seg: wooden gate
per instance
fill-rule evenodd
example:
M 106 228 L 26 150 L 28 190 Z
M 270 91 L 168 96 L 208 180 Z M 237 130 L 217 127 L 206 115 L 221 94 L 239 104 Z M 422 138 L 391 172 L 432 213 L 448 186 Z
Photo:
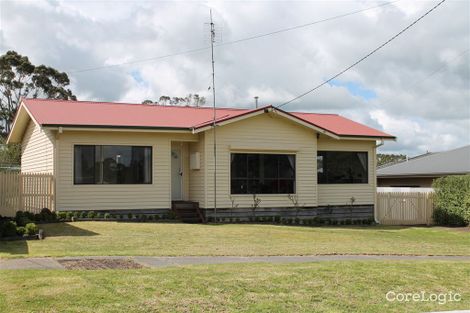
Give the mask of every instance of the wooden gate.
M 377 216 L 379 223 L 387 225 L 428 225 L 432 224 L 433 203 L 433 192 L 377 192 Z
M 0 172 L 0 215 L 5 216 L 14 216 L 17 211 L 29 211 L 35 213 L 39 213 L 42 208 L 49 208 L 50 210 L 54 210 L 54 180 L 52 174 L 23 174 L 15 172 Z

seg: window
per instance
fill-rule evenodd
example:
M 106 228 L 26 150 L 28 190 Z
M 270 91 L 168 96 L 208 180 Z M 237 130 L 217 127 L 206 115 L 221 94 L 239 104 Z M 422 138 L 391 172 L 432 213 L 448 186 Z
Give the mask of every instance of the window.
M 291 194 L 295 193 L 295 155 L 271 154 L 257 154 L 231 153 L 231 194 Z
M 152 148 L 140 146 L 124 146 L 104 145 L 100 146 L 88 145 L 76 145 L 74 148 L 74 184 L 152 184 Z
M 317 164 L 318 184 L 345 184 L 368 183 L 368 156 L 367 152 L 353 152 L 331 151 L 318 151 L 317 158 Z

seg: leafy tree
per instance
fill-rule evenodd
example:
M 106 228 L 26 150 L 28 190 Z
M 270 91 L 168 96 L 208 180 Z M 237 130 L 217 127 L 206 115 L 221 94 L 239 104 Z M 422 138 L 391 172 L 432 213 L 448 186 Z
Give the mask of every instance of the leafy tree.
M 18 144 L 12 144 L 6 145 L 5 142 L 5 137 L 0 136 L 0 166 L 3 164 L 20 164 L 21 154 L 21 146 Z
M 198 107 L 204 105 L 206 101 L 204 97 L 202 97 L 197 94 L 189 94 L 188 96 L 184 97 L 172 97 L 164 95 L 161 96 L 158 101 L 154 102 L 153 101 L 148 99 L 143 101 L 142 103 L 145 104 L 169 105 L 181 105 L 194 106 Z
M 32 64 L 26 56 L 23 56 L 14 51 L 9 51 L 0 56 L 0 120 L 2 122 L 0 126 L 7 133 L 11 130 L 11 126 L 18 107 L 20 103 L 20 99 L 26 97 L 31 97 L 35 98 L 40 97 L 45 98 L 71 100 L 77 100 L 71 90 L 66 88 L 70 83 L 67 73 L 57 71 L 56 69 L 43 65 L 36 66 Z
M 400 154 L 377 154 L 377 166 L 380 166 L 401 161 L 406 160 L 406 155 Z

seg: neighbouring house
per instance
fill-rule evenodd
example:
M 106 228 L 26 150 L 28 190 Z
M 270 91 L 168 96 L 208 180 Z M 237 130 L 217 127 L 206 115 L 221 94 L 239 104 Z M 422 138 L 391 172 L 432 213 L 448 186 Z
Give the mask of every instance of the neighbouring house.
M 459 148 L 443 152 L 433 153 L 428 153 L 396 163 L 380 167 L 377 171 L 377 179 L 379 187 L 431 187 L 434 179 L 444 176 L 470 174 L 470 145 Z
M 55 210 L 72 210 L 162 212 L 181 206 L 187 209 L 195 208 L 207 218 L 216 215 L 243 219 L 252 216 L 287 216 L 335 218 L 373 218 L 376 189 L 376 148 L 379 141 L 396 139 L 390 135 L 334 114 L 322 114 L 287 112 L 272 106 L 250 109 L 217 108 L 214 133 L 213 108 L 31 99 L 23 99 L 7 142 L 22 143 L 21 172 L 52 173 L 55 178 Z

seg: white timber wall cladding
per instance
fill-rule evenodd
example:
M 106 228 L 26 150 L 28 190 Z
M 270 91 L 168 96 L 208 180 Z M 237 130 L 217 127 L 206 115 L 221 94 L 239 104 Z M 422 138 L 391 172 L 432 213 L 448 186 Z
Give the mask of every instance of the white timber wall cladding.
M 190 169 L 189 182 L 189 200 L 199 202 L 200 207 L 205 207 L 205 192 L 206 188 L 205 183 L 205 168 L 204 133 L 200 133 L 198 137 L 198 142 L 191 142 L 189 145 L 189 152 L 190 154 L 198 152 L 200 155 L 200 168 L 196 170 Z
M 23 138 L 22 143 L 21 170 L 24 173 L 53 173 L 54 155 L 54 142 L 55 140 L 53 134 L 48 130 L 42 129 L 31 120 L 28 125 Z
M 42 208 L 49 208 L 50 210 L 54 210 L 54 182 L 52 174 L 31 173 L 27 174 L 23 174 L 15 172 L 0 172 L 0 215 L 5 216 L 14 216 L 17 211 L 28 211 L 34 213 L 39 213 Z
M 130 132 L 76 131 L 65 131 L 57 138 L 58 154 L 57 167 L 57 210 L 98 210 L 143 209 L 167 209 L 171 207 L 171 141 L 188 141 L 197 140 L 197 136 L 191 134 Z M 131 184 L 121 185 L 117 184 L 99 185 L 74 185 L 73 176 L 73 158 L 74 148 L 76 144 L 83 145 L 117 145 L 152 146 L 152 184 Z
M 312 207 L 317 205 L 316 146 L 316 136 L 315 132 L 274 114 L 262 114 L 251 118 L 234 123 L 218 127 L 216 131 L 217 145 L 217 208 L 230 208 L 233 200 L 238 207 L 249 207 L 253 205 L 253 195 L 231 195 L 230 186 L 230 152 L 296 154 L 296 189 L 299 205 Z M 203 162 L 206 169 L 206 200 L 205 207 L 212 208 L 214 203 L 214 184 L 213 175 L 214 171 L 213 152 L 213 131 L 206 131 L 205 140 L 205 148 L 206 154 Z M 285 195 L 257 195 L 261 201 L 258 207 L 292 207 L 294 203 Z
M 357 205 L 375 204 L 376 182 L 376 154 L 375 141 L 349 140 L 335 140 L 322 135 L 318 141 L 318 151 L 355 151 L 368 152 L 368 171 L 369 175 L 367 184 L 318 184 L 318 206 L 329 205 L 351 205 L 351 198 L 354 198 L 354 204 Z
M 387 225 L 428 225 L 432 224 L 433 202 L 433 192 L 377 192 L 377 218 L 379 223 Z

